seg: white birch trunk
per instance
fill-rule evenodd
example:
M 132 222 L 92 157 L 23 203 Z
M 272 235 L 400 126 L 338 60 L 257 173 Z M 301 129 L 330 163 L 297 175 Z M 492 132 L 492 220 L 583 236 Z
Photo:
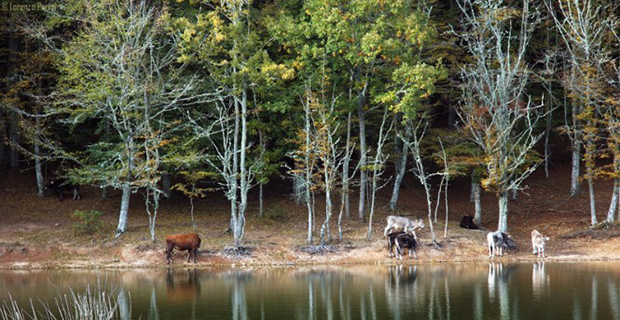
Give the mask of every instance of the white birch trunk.
M 588 183 L 589 194 L 590 204 L 591 221 L 591 225 L 595 225 L 597 223 L 596 210 L 595 195 L 594 190 L 593 179 L 590 175 L 587 179 Z
M 615 221 L 615 214 L 617 209 L 618 201 L 618 193 L 620 189 L 620 178 L 614 178 L 614 180 L 613 191 L 609 209 L 607 215 L 606 221 L 611 223 L 611 222 Z
M 325 240 L 330 238 L 329 233 L 329 223 L 332 215 L 331 186 L 331 178 L 329 172 L 330 168 L 330 162 L 325 160 L 324 165 L 325 191 L 326 213 L 325 220 L 321 227 L 320 231 L 321 245 L 323 245 L 327 242 Z
M 342 181 L 342 194 L 343 192 L 342 201 L 344 204 L 344 211 L 347 218 L 351 218 L 350 205 L 350 199 L 349 195 L 350 189 L 349 169 L 351 154 L 351 137 L 352 113 L 348 111 L 347 120 L 347 129 L 346 142 L 345 157 L 343 162 Z M 339 227 L 340 225 L 340 216 L 339 218 Z
M 305 163 L 305 192 L 306 203 L 308 214 L 308 232 L 306 241 L 309 246 L 312 242 L 313 238 L 312 230 L 313 232 L 313 205 L 311 202 L 311 184 L 312 174 L 310 166 L 310 105 L 309 101 L 304 105 L 305 117 L 305 131 L 306 135 L 305 140 L 305 153 L 304 157 Z
M 367 162 L 366 158 L 367 150 L 365 130 L 365 125 L 363 105 L 363 96 L 361 93 L 360 96 L 358 106 L 359 127 L 360 151 L 360 176 L 359 197 L 358 214 L 358 218 L 363 221 L 365 220 L 365 206 L 366 194 L 367 174 L 366 170 Z
M 242 126 L 240 152 L 240 196 L 241 201 L 238 214 L 237 224 L 237 229 L 235 233 L 235 246 L 239 247 L 244 236 L 245 218 L 245 213 L 247 206 L 247 196 L 249 188 L 249 173 L 246 164 L 247 142 L 247 94 L 245 86 L 242 94 L 241 109 L 242 107 L 241 120 Z
M 128 212 L 131 194 L 131 186 L 129 182 L 126 182 L 124 188 L 123 186 L 123 191 L 121 200 L 121 204 L 119 216 L 119 222 L 116 231 L 115 238 L 117 238 L 127 231 L 127 222 Z
M 482 212 L 481 203 L 481 186 L 479 182 L 473 182 L 472 184 L 474 192 L 474 202 L 475 208 L 474 223 L 479 226 L 481 225 L 481 216 Z
M 498 231 L 503 232 L 507 232 L 507 228 L 508 206 L 508 192 L 503 192 L 498 195 L 499 216 L 498 227 Z

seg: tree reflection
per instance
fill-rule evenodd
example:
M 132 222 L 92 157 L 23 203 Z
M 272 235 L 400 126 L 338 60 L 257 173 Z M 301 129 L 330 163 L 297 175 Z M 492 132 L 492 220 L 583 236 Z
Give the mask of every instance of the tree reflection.
M 613 316 L 614 320 L 616 320 L 620 319 L 620 305 L 618 295 L 618 289 L 614 280 L 610 277 L 609 276 L 607 281 L 608 287 L 609 297 L 610 303 L 611 313 Z
M 517 266 L 509 266 L 505 267 L 502 263 L 489 262 L 488 283 L 489 296 L 491 300 L 495 300 L 497 294 L 498 296 L 500 311 L 500 319 L 507 320 L 512 318 L 519 319 L 518 310 L 518 296 L 516 295 L 512 298 L 513 306 L 511 306 L 511 298 L 509 288 L 509 282 Z
M 131 307 L 127 291 L 123 288 L 121 288 L 119 292 L 118 299 L 118 304 L 120 320 L 131 320 Z
M 148 320 L 160 320 L 159 313 L 157 306 L 157 301 L 155 285 L 154 282 L 151 286 L 151 290 L 150 305 L 149 309 Z

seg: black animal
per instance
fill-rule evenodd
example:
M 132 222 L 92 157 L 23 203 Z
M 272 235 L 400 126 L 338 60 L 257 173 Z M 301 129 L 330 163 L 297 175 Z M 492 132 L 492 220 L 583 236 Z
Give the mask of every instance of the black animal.
M 474 217 L 473 217 L 470 215 L 465 215 L 467 216 L 463 216 L 460 222 L 460 227 L 468 229 L 480 229 L 473 221 Z
M 64 178 L 59 178 L 49 182 L 45 185 L 45 189 L 54 190 L 58 195 L 61 202 L 64 198 L 63 191 L 68 190 L 73 190 L 73 200 L 77 200 L 81 199 L 81 193 L 80 195 L 79 185 L 73 184 L 68 180 Z
M 402 232 L 397 232 L 388 234 L 388 249 L 390 253 L 390 257 L 394 256 L 393 255 L 393 250 L 396 246 L 396 251 L 399 258 L 403 261 L 403 257 L 406 248 L 410 257 L 413 250 L 413 255 L 417 260 L 416 245 L 417 243 L 414 235 L 408 233 Z
M 388 238 L 388 249 L 390 257 L 393 257 L 394 248 L 395 244 L 395 240 L 396 236 L 401 235 L 406 233 L 402 231 L 398 231 L 389 234 L 387 240 Z

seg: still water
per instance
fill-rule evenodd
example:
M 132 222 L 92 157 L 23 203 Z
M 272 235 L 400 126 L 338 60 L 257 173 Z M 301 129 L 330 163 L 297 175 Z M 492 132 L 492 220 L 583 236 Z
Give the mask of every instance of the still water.
M 208 269 L 93 271 L 0 271 L 0 301 L 8 299 L 9 294 L 21 305 L 28 306 L 29 298 L 52 301 L 60 294 L 72 290 L 79 292 L 87 287 L 101 287 L 119 296 L 121 314 L 123 318 L 154 320 L 185 319 L 476 319 L 620 319 L 620 262 L 580 263 L 539 263 L 512 264 L 487 263 L 483 264 L 424 264 L 415 266 L 377 267 L 364 266 L 335 268 L 329 267 L 226 269 Z

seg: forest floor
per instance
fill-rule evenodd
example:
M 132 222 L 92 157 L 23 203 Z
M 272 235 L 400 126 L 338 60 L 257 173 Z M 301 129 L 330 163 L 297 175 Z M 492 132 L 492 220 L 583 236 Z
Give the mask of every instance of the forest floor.
M 157 241 L 153 244 L 148 233 L 148 217 L 144 207 L 143 196 L 139 193 L 132 195 L 128 232 L 119 239 L 113 237 L 117 222 L 121 193 L 113 191 L 107 199 L 101 199 L 99 188 L 82 187 L 82 200 L 72 201 L 68 191 L 63 202 L 54 194 L 37 197 L 33 171 L 0 171 L 0 269 L 55 268 L 119 268 L 166 267 L 163 238 L 169 234 L 196 232 L 203 238 L 198 258 L 198 267 L 246 265 L 355 264 L 393 264 L 401 262 L 388 256 L 383 230 L 386 216 L 392 214 L 387 207 L 391 184 L 379 192 L 370 241 L 366 237 L 369 223 L 353 218 L 343 218 L 343 242 L 332 241 L 322 250 L 306 246 L 307 230 L 307 214 L 305 206 L 296 204 L 292 199 L 290 181 L 273 181 L 265 192 L 265 217 L 258 217 L 257 190 L 252 191 L 243 243 L 250 253 L 242 256 L 226 254 L 233 243 L 232 235 L 225 232 L 229 217 L 228 205 L 222 194 L 215 193 L 194 202 L 196 229 L 192 227 L 189 201 L 179 194 L 163 201 L 157 219 Z M 499 261 L 532 261 L 536 259 L 531 250 L 530 233 L 535 228 L 548 237 L 547 261 L 620 260 L 620 225 L 616 224 L 597 229 L 590 229 L 589 197 L 586 192 L 572 198 L 568 197 L 570 174 L 569 163 L 557 163 L 550 171 L 550 178 L 546 179 L 542 167 L 527 180 L 528 189 L 509 203 L 509 231 L 519 246 L 518 251 L 510 251 Z M 442 202 L 438 211 L 438 222 L 434 226 L 440 249 L 432 245 L 424 192 L 410 174 L 405 180 L 396 214 L 424 218 L 426 227 L 419 232 L 418 259 L 405 258 L 405 263 L 424 263 L 482 261 L 489 260 L 485 237 L 487 231 L 462 229 L 457 225 L 464 214 L 473 214 L 473 204 L 470 200 L 470 186 L 467 178 L 453 180 L 449 193 L 449 215 L 447 233 L 444 237 L 445 209 Z M 92 234 L 75 233 L 73 225 L 76 220 L 72 215 L 75 210 L 98 210 L 104 212 L 102 228 Z M 483 212 L 482 226 L 495 231 L 497 224 L 497 202 L 494 193 L 484 193 L 482 198 Z M 611 196 L 612 182 L 607 180 L 596 181 L 598 221 L 604 221 Z M 316 197 L 316 228 L 313 245 L 318 245 L 318 230 L 325 217 L 323 198 Z M 337 210 L 331 221 L 331 236 L 337 239 Z M 176 252 L 174 266 L 184 266 L 185 254 Z M 354 192 L 351 199 L 352 216 L 357 217 L 357 198 Z

